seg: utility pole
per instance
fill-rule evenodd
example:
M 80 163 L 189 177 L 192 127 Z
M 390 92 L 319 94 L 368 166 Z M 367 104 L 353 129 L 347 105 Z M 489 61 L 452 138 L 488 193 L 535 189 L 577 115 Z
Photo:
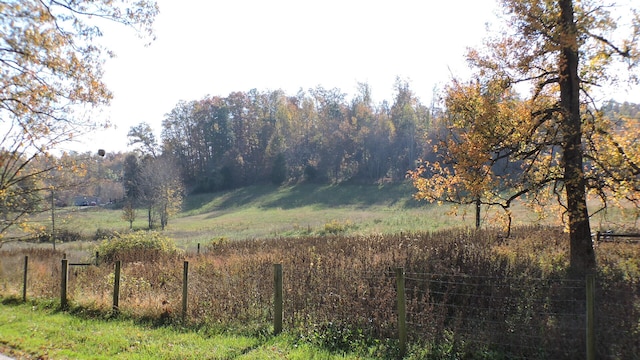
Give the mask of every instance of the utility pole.
M 53 249 L 55 252 L 56 248 L 55 229 L 55 201 L 54 196 L 55 194 L 53 186 L 51 189 L 51 219 L 52 223 L 51 240 L 53 245 Z
M 479 197 L 478 197 L 475 202 L 475 225 L 476 229 L 479 229 L 481 224 L 481 218 L 480 220 L 481 214 L 481 201 Z

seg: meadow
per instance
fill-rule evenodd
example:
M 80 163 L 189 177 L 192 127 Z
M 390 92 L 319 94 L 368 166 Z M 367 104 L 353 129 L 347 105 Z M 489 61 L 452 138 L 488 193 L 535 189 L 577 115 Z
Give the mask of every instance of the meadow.
M 475 223 L 473 206 L 455 208 L 446 204 L 441 206 L 417 201 L 412 198 L 414 189 L 409 183 L 374 186 L 368 185 L 341 185 L 337 186 L 304 184 L 290 187 L 254 186 L 220 193 L 192 195 L 186 198 L 183 212 L 170 219 L 165 233 L 185 249 L 194 249 L 197 243 L 205 244 L 214 239 L 222 238 L 232 240 L 323 235 L 329 234 L 352 235 L 393 234 L 416 232 L 430 232 L 444 229 L 473 227 Z M 129 222 L 122 220 L 122 210 L 105 207 L 67 207 L 57 209 L 55 215 L 57 232 L 71 234 L 73 239 L 91 240 L 113 232 L 129 232 Z M 637 227 L 638 213 L 632 209 L 621 210 L 613 208 L 598 213 L 592 220 L 594 231 L 612 229 L 623 232 Z M 543 219 L 520 203 L 516 203 L 512 209 L 514 226 L 528 226 L 533 225 L 562 226 L 561 218 L 554 214 Z M 499 208 L 482 207 L 482 227 L 487 228 L 501 227 L 503 214 Z M 132 227 L 137 230 L 147 228 L 146 212 L 140 208 Z M 36 221 L 49 228 L 51 224 L 51 213 L 39 214 Z M 72 249 L 80 245 L 76 244 L 68 244 Z
M 123 261 L 120 306 L 117 316 L 163 327 L 179 326 L 213 335 L 228 334 L 253 338 L 271 338 L 273 331 L 273 264 L 281 264 L 284 272 L 284 331 L 294 342 L 335 354 L 354 353 L 363 358 L 392 358 L 401 355 L 398 341 L 397 268 L 405 274 L 406 310 L 409 328 L 409 347 L 403 357 L 410 359 L 435 358 L 584 358 L 586 322 L 585 280 L 568 275 L 568 238 L 553 218 L 531 225 L 534 216 L 521 208 L 511 238 L 504 238 L 501 228 L 486 225 L 480 230 L 472 230 L 473 216 L 458 208 L 458 216 L 451 215 L 451 208 L 413 203 L 407 187 L 303 187 L 287 188 L 262 187 L 212 195 L 190 197 L 182 214 L 169 222 L 169 229 L 159 236 L 173 240 L 178 251 L 152 252 L 141 249 L 119 253 L 117 258 Z M 596 350 L 599 358 L 634 358 L 640 354 L 639 334 L 640 324 L 640 245 L 631 243 L 603 242 L 597 244 L 598 270 L 595 283 L 596 303 Z M 35 303 L 49 302 L 54 307 L 60 292 L 60 260 L 64 254 L 71 261 L 94 261 L 95 240 L 60 244 L 54 252 L 49 244 L 9 244 L 0 249 L 0 297 L 16 299 L 21 293 L 23 256 L 29 255 L 28 298 Z M 101 318 L 114 318 L 111 302 L 115 258 L 103 258 L 99 265 L 71 269 L 69 292 L 72 313 Z M 95 208 L 67 213 L 67 226 L 90 235 L 115 230 L 126 232 L 128 224 L 119 219 L 118 210 Z M 180 314 L 183 261 L 189 261 L 189 307 L 185 319 Z M 609 213 L 600 223 L 608 227 L 633 226 L 635 218 Z M 145 223 L 139 219 L 133 226 L 143 228 Z M 489 214 L 483 218 L 490 224 L 494 215 Z

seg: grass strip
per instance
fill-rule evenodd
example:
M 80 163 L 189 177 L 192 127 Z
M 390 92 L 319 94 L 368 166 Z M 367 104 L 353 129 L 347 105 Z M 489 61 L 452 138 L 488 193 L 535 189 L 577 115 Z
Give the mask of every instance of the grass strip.
M 289 335 L 285 334 L 275 337 L 261 338 L 228 334 L 207 334 L 194 330 L 140 325 L 132 320 L 110 319 L 91 319 L 83 318 L 67 313 L 28 304 L 18 304 L 5 300 L 0 306 L 0 352 L 17 359 L 283 359 L 363 359 L 361 357 L 344 354 L 333 354 L 306 344 L 299 344 Z

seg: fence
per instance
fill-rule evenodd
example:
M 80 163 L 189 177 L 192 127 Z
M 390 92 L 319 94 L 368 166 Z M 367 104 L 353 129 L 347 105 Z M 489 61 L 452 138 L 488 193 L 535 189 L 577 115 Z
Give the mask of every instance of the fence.
M 596 231 L 596 242 L 601 242 L 601 241 L 605 242 L 616 241 L 616 239 L 623 239 L 628 242 L 640 242 L 640 234 L 635 233 L 623 234 L 614 233 L 613 231 L 604 231 L 606 232 Z
M 329 282 L 338 270 L 316 264 L 304 264 L 313 269 L 301 277 L 295 267 L 285 268 L 280 264 L 263 265 L 257 273 L 244 273 L 238 269 L 212 268 L 194 258 L 190 273 L 190 261 L 184 261 L 181 269 L 168 273 L 154 270 L 155 263 L 130 263 L 123 266 L 119 260 L 114 266 L 96 266 L 62 260 L 59 269 L 60 304 L 62 308 L 68 307 L 70 298 L 79 303 L 112 296 L 112 309 L 116 314 L 125 306 L 133 307 L 154 305 L 165 314 L 178 311 L 178 303 L 182 321 L 209 321 L 271 324 L 276 334 L 286 329 L 307 329 L 308 333 L 340 331 L 346 342 L 354 340 L 356 328 L 366 337 L 396 339 L 400 354 L 406 353 L 408 344 L 420 344 L 430 348 L 431 353 L 499 354 L 508 358 L 615 358 L 636 352 L 640 349 L 637 334 L 640 291 L 636 289 L 621 288 L 596 280 L 593 275 L 581 280 L 554 278 L 539 279 L 464 275 L 453 272 L 449 274 L 407 272 L 403 269 L 372 271 L 363 267 L 354 274 L 344 274 L 345 282 Z M 22 292 L 23 300 L 27 301 L 29 258 L 25 255 Z M 105 278 L 104 283 L 83 283 L 83 278 Z

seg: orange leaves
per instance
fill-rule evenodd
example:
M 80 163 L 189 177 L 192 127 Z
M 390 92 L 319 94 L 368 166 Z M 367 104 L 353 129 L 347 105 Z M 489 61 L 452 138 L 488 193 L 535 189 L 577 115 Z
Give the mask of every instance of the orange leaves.
M 543 173 L 535 173 L 539 169 L 535 166 L 523 171 L 523 167 L 533 163 L 511 158 L 531 151 L 536 148 L 532 138 L 536 125 L 530 102 L 519 100 L 507 81 L 497 80 L 471 81 L 467 83 L 455 81 L 446 89 L 445 102 L 447 107 L 446 130 L 432 150 L 439 160 L 424 163 L 410 175 L 417 190 L 416 198 L 431 201 L 469 204 L 478 201 L 484 204 L 500 205 L 506 212 L 514 199 L 528 191 L 526 186 L 517 182 L 524 179 L 543 178 Z M 537 160 L 547 161 L 542 166 L 548 171 L 548 164 L 553 160 L 544 160 L 551 155 L 539 151 Z
M 0 70 L 0 94 L 2 108 L 7 115 L 20 119 L 27 117 L 36 118 L 51 118 L 73 122 L 72 110 L 77 104 L 100 105 L 108 103 L 111 95 L 101 80 L 102 72 L 103 49 L 93 44 L 93 39 L 101 33 L 90 20 L 92 15 L 114 21 L 135 28 L 148 30 L 158 11 L 155 2 L 138 2 L 132 5 L 127 1 L 102 0 L 87 2 L 75 2 L 63 5 L 53 2 L 44 2 L 33 0 L 2 3 L 2 17 L 0 21 L 0 55 L 3 60 Z M 116 11 L 122 8 L 129 8 L 129 14 Z
M 112 96 L 102 81 L 102 66 L 106 50 L 94 41 L 102 34 L 96 26 L 95 17 L 112 21 L 152 35 L 151 26 L 158 12 L 157 4 L 151 1 L 103 0 L 62 2 L 33 0 L 5 1 L 0 3 L 0 91 L 0 117 L 7 126 L 2 126 L 5 133 L 0 136 L 0 150 L 21 156 L 9 166 L 4 161 L 1 168 L 0 189 L 6 189 L 0 212 L 10 209 L 16 217 L 4 223 L 11 226 L 27 213 L 37 211 L 39 186 L 36 182 L 45 180 L 48 172 L 64 169 L 79 173 L 85 170 L 80 166 L 60 167 L 54 164 L 45 169 L 30 169 L 29 164 L 40 154 L 45 154 L 61 143 L 70 140 L 74 134 L 90 132 L 96 126 L 84 112 L 108 103 Z M 21 183 L 13 180 L 17 178 L 25 179 Z M 0 231 L 6 228 L 1 224 Z

